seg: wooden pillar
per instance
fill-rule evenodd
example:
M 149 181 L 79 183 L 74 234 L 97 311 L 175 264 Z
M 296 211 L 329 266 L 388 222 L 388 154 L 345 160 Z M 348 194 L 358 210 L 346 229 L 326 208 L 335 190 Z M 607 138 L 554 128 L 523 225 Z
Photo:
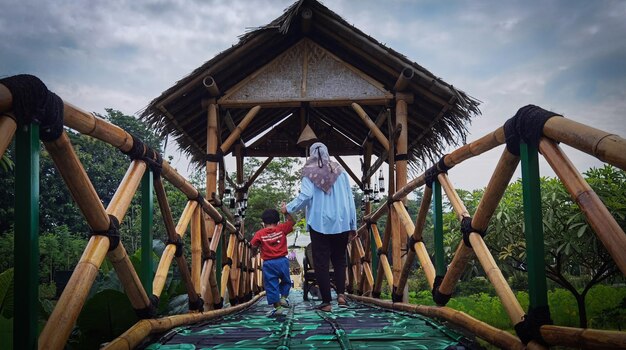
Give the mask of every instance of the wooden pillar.
M 216 192 L 218 161 L 217 155 L 219 138 L 218 131 L 218 107 L 213 98 L 208 105 L 207 118 L 207 155 L 215 155 L 215 158 L 206 160 L 206 196 L 208 199 L 212 198 L 212 194 Z M 214 232 L 215 228 L 215 222 L 210 216 L 206 223 L 208 232 Z
M 408 128 L 408 121 L 407 102 L 403 99 L 397 99 L 396 104 L 396 125 L 399 125 L 401 129 L 398 141 L 397 141 L 395 162 L 396 166 L 396 188 L 403 188 L 407 183 L 407 176 Z M 394 238 L 399 238 L 400 249 L 407 246 L 407 235 L 400 233 L 399 236 L 394 236 Z M 402 302 L 408 303 L 408 284 L 406 284 L 403 291 L 397 291 L 397 294 L 403 293 Z M 399 266 L 399 272 L 395 275 L 394 281 L 399 281 L 402 268 L 402 266 Z M 406 260 L 406 256 L 401 259 L 403 265 Z M 394 274 L 396 270 L 395 267 L 397 265 L 394 258 Z M 406 196 L 401 202 L 406 205 Z

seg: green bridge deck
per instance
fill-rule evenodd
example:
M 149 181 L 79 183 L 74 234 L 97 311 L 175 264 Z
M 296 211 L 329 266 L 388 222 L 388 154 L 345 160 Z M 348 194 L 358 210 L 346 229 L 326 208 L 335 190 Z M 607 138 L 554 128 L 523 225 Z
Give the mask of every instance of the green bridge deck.
M 162 349 L 383 349 L 387 350 L 402 349 L 480 349 L 481 347 L 458 332 L 447 327 L 436 321 L 417 315 L 383 309 L 352 301 L 348 308 L 339 309 L 335 304 L 332 314 L 311 309 L 314 303 L 303 301 L 301 292 L 294 290 L 290 297 L 291 307 L 282 315 L 274 317 L 266 317 L 270 307 L 263 298 L 249 308 L 241 312 L 207 322 L 177 328 L 162 336 L 156 342 L 144 348 L 149 350 Z

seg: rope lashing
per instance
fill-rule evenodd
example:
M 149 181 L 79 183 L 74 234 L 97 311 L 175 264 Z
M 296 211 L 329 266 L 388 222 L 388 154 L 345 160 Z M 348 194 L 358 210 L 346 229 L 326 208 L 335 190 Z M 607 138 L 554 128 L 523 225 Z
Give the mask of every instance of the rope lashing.
M 408 159 L 408 155 L 405 153 L 401 154 L 398 154 L 394 155 L 394 161 L 407 161 Z
M 216 153 L 212 154 L 206 154 L 205 159 L 205 161 L 209 162 L 218 163 L 222 161 L 224 156 L 221 150 L 218 150 Z
M 563 117 L 556 113 L 542 109 L 543 108 L 533 105 L 528 105 L 519 109 L 516 114 L 505 122 L 504 126 L 504 130 L 507 150 L 511 153 L 518 156 L 520 155 L 520 141 L 530 145 L 537 146 L 543 134 L 543 128 L 548 119 L 552 117 Z
M 155 295 L 151 295 L 149 298 L 150 302 L 149 305 L 144 308 L 140 309 L 135 309 L 135 312 L 138 317 L 138 318 L 143 319 L 155 318 L 157 312 L 159 301 L 159 297 Z
M 109 214 L 109 228 L 105 230 L 99 231 L 90 231 L 90 237 L 96 235 L 101 236 L 105 236 L 109 238 L 110 245 L 109 246 L 109 251 L 116 249 L 120 242 L 119 227 L 120 227 L 119 220 L 113 215 Z
M 222 298 L 219 299 L 221 300 L 217 303 L 214 303 L 213 306 L 215 310 L 223 308 L 224 304 L 224 299 Z
M 438 162 L 425 171 L 425 185 L 432 188 L 432 183 L 436 180 L 438 175 L 442 173 L 445 173 L 453 167 L 451 166 L 447 166 L 444 159 L 446 155 L 443 155 Z
M 547 346 L 547 344 L 541 335 L 540 329 L 542 325 L 553 324 L 550 315 L 549 306 L 537 306 L 539 307 L 530 308 L 528 312 L 524 317 L 523 321 L 517 323 L 514 327 L 516 333 L 520 339 L 525 344 L 529 343 L 531 340 L 535 340 Z
M 161 155 L 146 144 L 137 136 L 131 133 L 131 135 L 133 142 L 132 147 L 127 151 L 120 151 L 127 155 L 132 160 L 143 160 L 149 167 L 153 172 L 155 177 L 159 177 L 162 170 L 162 166 L 163 160 Z
M 414 239 L 413 235 L 410 235 L 407 242 L 407 251 L 409 251 L 409 250 L 415 253 L 416 253 L 415 246 L 416 242 L 417 243 L 422 241 L 420 239 L 419 241 Z
M 197 294 L 197 297 L 195 301 L 191 301 L 193 300 L 189 299 L 188 307 L 191 312 L 192 310 L 201 312 L 204 311 L 204 307 L 203 309 L 204 304 L 204 300 L 201 298 L 200 294 Z
M 444 279 L 445 275 L 443 276 L 435 276 L 435 279 L 434 279 L 432 292 L 433 300 L 437 305 L 441 306 L 445 306 L 450 299 L 451 298 L 451 294 L 444 294 L 439 291 L 439 287 Z
M 396 303 L 397 302 L 402 302 L 403 300 L 403 294 L 398 294 L 397 291 L 397 287 L 395 286 L 393 286 L 393 290 L 391 295 L 392 301 L 392 302 Z
M 63 134 L 63 121 L 64 105 L 62 99 L 50 91 L 40 79 L 32 75 L 22 74 L 0 79 L 0 84 L 4 85 L 11 92 L 12 98 L 12 105 L 15 118 L 17 123 L 26 125 L 33 123 L 40 124 L 41 128 L 39 138 L 45 142 L 51 142 L 56 140 Z
M 210 260 L 216 261 L 216 252 L 212 250 L 209 250 L 208 253 L 203 253 L 203 261 Z
M 176 246 L 175 257 L 181 257 L 183 253 L 184 244 L 180 236 L 178 234 L 177 237 L 175 240 L 168 239 L 166 243 L 168 245 L 173 244 Z
M 472 248 L 469 237 L 472 232 L 476 232 L 476 233 L 480 234 L 481 237 L 485 237 L 486 231 L 476 229 L 472 227 L 472 218 L 470 217 L 463 217 L 462 221 L 461 222 L 461 230 L 463 241 L 466 246 L 470 248 Z

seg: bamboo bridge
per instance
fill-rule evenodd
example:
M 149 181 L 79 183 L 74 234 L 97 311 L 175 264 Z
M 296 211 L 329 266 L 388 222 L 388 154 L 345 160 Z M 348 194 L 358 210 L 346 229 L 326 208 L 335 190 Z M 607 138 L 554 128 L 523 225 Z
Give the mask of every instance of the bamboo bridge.
M 350 298 L 358 302 L 351 312 L 353 318 L 365 317 L 361 313 L 371 305 L 408 314 L 417 314 L 449 322 L 497 346 L 508 349 L 541 348 L 554 345 L 590 348 L 626 348 L 626 332 L 571 328 L 543 323 L 527 324 L 528 314 L 547 307 L 540 211 L 537 162 L 539 150 L 553 168 L 579 206 L 622 272 L 626 276 L 626 236 L 597 196 L 573 166 L 557 142 L 565 143 L 622 169 L 626 169 L 626 139 L 561 117 L 546 120 L 538 148 L 521 142 L 521 158 L 523 174 L 531 305 L 527 313 L 522 309 L 479 234 L 487 225 L 520 159 L 505 148 L 478 208 L 471 218 L 447 177 L 453 166 L 505 143 L 503 127 L 444 156 L 440 162 L 393 193 L 385 203 L 366 217 L 359 233 L 373 242 L 373 249 L 366 249 L 360 240 L 355 240 L 349 249 L 353 263 L 349 281 L 361 292 L 370 288 L 370 294 L 379 297 L 382 279 L 394 287 L 393 301 L 352 294 Z M 260 271 L 260 257 L 252 254 L 237 224 L 232 223 L 227 208 L 216 209 L 217 199 L 207 200 L 160 156 L 122 129 L 63 101 L 63 125 L 112 145 L 125 153 L 139 149 L 108 208 L 103 207 L 64 130 L 54 139 L 43 142 L 55 163 L 93 232 L 85 251 L 55 309 L 38 339 L 39 349 L 62 349 L 67 340 L 100 266 L 106 257 L 113 264 L 134 309 L 145 318 L 119 337 L 106 345 L 105 349 L 133 349 L 151 335 L 164 333 L 175 327 L 211 320 L 219 330 L 227 316 L 237 313 L 242 317 L 255 312 L 254 306 L 263 295 Z M 37 212 L 39 133 L 40 125 L 36 122 L 26 123 L 12 112 L 15 100 L 5 85 L 0 84 L 0 155 L 4 153 L 14 136 L 16 141 L 16 192 L 25 200 L 17 202 L 16 245 L 32 247 L 38 240 Z M 170 239 L 151 284 L 152 296 L 148 295 L 122 244 L 108 233 L 122 222 L 135 191 L 151 182 L 154 188 Z M 513 324 L 534 329 L 519 332 L 520 338 L 444 306 L 468 261 L 476 257 L 485 270 Z M 443 265 L 442 226 L 435 219 L 435 238 L 439 237 L 433 264 L 422 240 L 422 229 L 433 197 L 437 215 L 441 215 L 442 188 L 460 220 L 471 220 L 471 231 L 464 233 L 448 269 Z M 15 323 L 20 335 L 15 337 L 16 348 L 32 348 L 37 342 L 35 299 L 37 287 L 37 267 L 29 256 L 19 256 L 15 263 L 16 274 L 30 277 L 16 281 L 15 288 L 25 297 L 15 300 L 16 308 L 25 311 L 16 316 Z M 164 284 L 167 271 L 175 257 L 188 291 L 190 313 L 155 319 L 154 308 Z M 433 297 L 440 306 L 412 305 L 401 301 L 411 264 L 416 256 L 433 290 Z M 412 244 L 398 279 L 394 274 L 385 254 L 393 231 L 406 235 Z M 163 189 L 162 179 L 169 181 L 190 199 L 175 227 Z M 426 186 L 419 213 L 414 223 L 400 200 L 420 186 Z M 320 339 L 336 341 L 336 349 L 363 338 L 362 332 L 349 333 L 343 328 L 340 334 L 331 327 Z M 176 252 L 178 241 L 191 223 L 192 265 L 190 271 L 183 255 Z M 296 307 L 278 328 L 295 327 L 302 308 Z M 381 240 L 375 221 L 387 212 L 392 218 Z M 221 308 L 226 290 L 231 295 L 231 307 Z M 379 249 L 383 252 L 378 263 L 370 259 Z M 287 349 L 280 345 L 284 338 L 278 337 L 276 348 Z M 208 221 L 215 222 L 215 228 L 209 233 Z M 427 177 L 437 178 L 427 187 Z M 374 279 L 373 268 L 379 271 Z M 462 335 L 450 338 L 458 341 Z M 382 314 L 392 318 L 394 313 Z
M 560 147 L 561 142 L 626 171 L 626 139 L 559 116 L 535 106 L 524 106 L 505 124 L 441 157 L 442 150 L 454 139 L 465 138 L 465 123 L 478 114 L 478 101 L 355 28 L 315 0 L 299 0 L 272 23 L 243 35 L 240 43 L 217 55 L 152 101 L 140 116 L 163 135 L 172 134 L 193 162 L 207 168 L 206 193 L 201 192 L 175 170 L 163 157 L 130 132 L 56 97 L 38 78 L 25 75 L 0 79 L 0 157 L 15 139 L 15 251 L 15 295 L 14 349 L 64 349 L 105 258 L 111 263 L 140 322 L 104 345 L 104 349 L 162 349 L 187 347 L 300 349 L 307 348 L 477 348 L 474 337 L 505 349 L 541 349 L 553 346 L 592 348 L 626 348 L 626 332 L 565 327 L 551 324 L 547 297 L 538 159 L 540 153 L 556 173 L 623 275 L 626 275 L 626 234 Z M 358 239 L 348 245 L 350 308 L 328 314 L 311 312 L 297 294 L 291 297 L 293 305 L 285 316 L 269 320 L 261 315 L 264 296 L 260 260 L 245 238 L 243 203 L 250 188 L 274 157 L 298 157 L 306 155 L 300 145 L 311 136 L 323 142 L 366 195 L 376 188 L 386 192 L 388 199 L 375 208 L 367 201 Z M 41 333 L 37 326 L 39 152 L 42 141 L 90 228 L 89 243 Z M 482 238 L 517 167 L 522 167 L 525 239 L 530 305 L 524 311 Z M 446 306 L 465 268 L 475 260 L 482 266 L 516 332 L 512 334 Z M 78 157 L 64 127 L 109 144 L 130 157 L 130 165 L 111 201 L 104 206 Z M 154 193 L 163 219 L 166 247 L 152 275 L 150 219 L 144 228 L 141 271 L 136 271 L 118 234 L 136 191 L 142 192 L 143 211 L 151 214 Z M 469 213 L 450 180 L 456 165 L 506 144 L 475 213 Z M 188 313 L 157 318 L 157 310 L 173 260 L 178 267 L 188 298 Z M 444 261 L 442 206 L 444 193 L 462 227 L 452 261 Z M 437 307 L 409 304 L 407 278 L 417 260 L 425 275 Z M 176 223 L 163 185 L 166 180 L 189 199 Z M 434 253 L 424 245 L 424 228 L 431 206 L 434 213 Z M 415 219 L 406 210 L 407 195 L 422 187 L 424 193 Z M 268 157 L 247 180 L 242 169 L 246 157 Z M 360 178 L 340 156 L 363 156 Z M 236 179 L 228 178 L 223 157 L 232 153 L 236 159 Z M 375 178 L 383 163 L 389 164 L 385 191 Z M 186 257 L 181 241 L 190 226 L 190 257 Z M 380 299 L 384 280 L 392 289 L 391 300 Z M 228 185 L 235 190 L 233 202 L 224 198 Z M 385 215 L 387 224 L 379 232 L 378 221 Z M 409 180 L 410 172 L 421 175 Z

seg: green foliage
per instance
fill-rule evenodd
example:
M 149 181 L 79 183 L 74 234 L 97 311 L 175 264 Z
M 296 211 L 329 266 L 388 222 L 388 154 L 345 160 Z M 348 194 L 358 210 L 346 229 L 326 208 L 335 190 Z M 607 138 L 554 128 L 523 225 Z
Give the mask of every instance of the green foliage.
M 80 335 L 79 348 L 84 349 L 97 349 L 102 343 L 107 342 L 120 335 L 138 321 L 138 319 L 127 297 L 124 293 L 113 290 L 104 290 L 87 301 L 77 321 L 77 325 L 80 330 Z
M 14 272 L 13 268 L 12 268 L 0 273 L 0 315 L 8 319 L 13 317 L 14 307 L 13 289 L 14 283 Z

